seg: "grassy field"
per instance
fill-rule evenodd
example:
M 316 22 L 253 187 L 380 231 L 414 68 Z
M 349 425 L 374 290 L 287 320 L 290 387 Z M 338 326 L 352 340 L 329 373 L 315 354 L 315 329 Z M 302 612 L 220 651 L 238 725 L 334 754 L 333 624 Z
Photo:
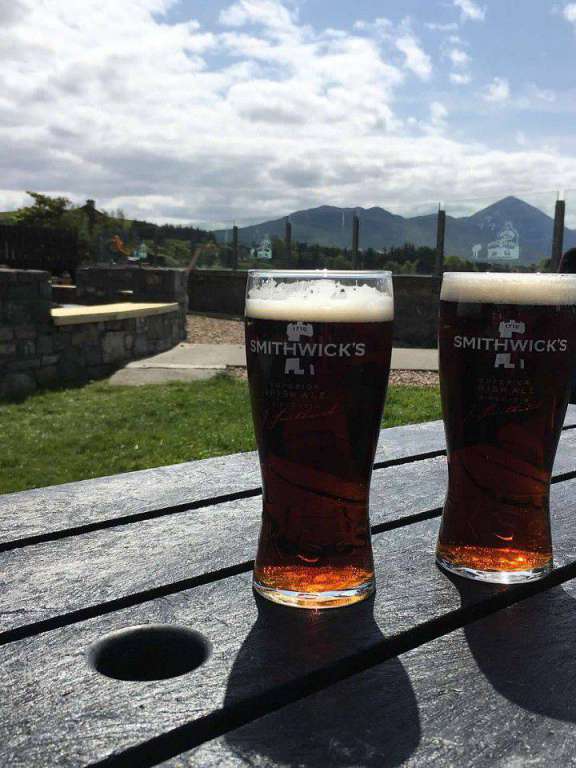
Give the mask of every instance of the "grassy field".
M 4 493 L 130 471 L 255 449 L 246 382 L 222 377 L 210 381 L 138 387 L 111 387 L 104 383 L 96 383 L 80 388 L 40 393 L 22 403 L 0 405 L 0 493 Z M 387 427 L 441 418 L 438 390 L 412 387 L 390 387 L 383 425 Z

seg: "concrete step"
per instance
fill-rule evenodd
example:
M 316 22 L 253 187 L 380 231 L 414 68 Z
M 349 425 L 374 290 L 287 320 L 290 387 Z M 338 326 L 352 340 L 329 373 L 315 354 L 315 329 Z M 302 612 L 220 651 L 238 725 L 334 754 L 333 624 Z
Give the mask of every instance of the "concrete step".
M 182 343 L 171 350 L 151 357 L 130 363 L 111 377 L 110 383 L 116 385 L 135 385 L 151 383 L 161 383 L 171 381 L 190 381 L 210 378 L 232 367 L 246 367 L 246 361 L 244 345 L 220 344 L 192 344 Z M 418 349 L 394 348 L 392 354 L 392 370 L 438 371 L 438 352 L 434 349 Z

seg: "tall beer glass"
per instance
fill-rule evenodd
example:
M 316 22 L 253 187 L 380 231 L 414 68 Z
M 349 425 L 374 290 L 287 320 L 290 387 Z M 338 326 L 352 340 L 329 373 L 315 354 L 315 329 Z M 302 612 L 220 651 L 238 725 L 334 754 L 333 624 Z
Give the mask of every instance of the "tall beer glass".
M 254 271 L 249 273 L 246 304 L 246 348 L 253 417 L 263 479 L 263 519 L 254 573 L 255 590 L 272 601 L 296 606 L 318 608 L 346 605 L 366 598 L 375 588 L 368 508 L 369 487 L 388 379 L 392 342 L 393 303 L 391 274 L 387 272 L 331 272 L 326 270 L 297 272 Z
M 469 578 L 502 583 L 516 583 L 543 577 L 552 567 L 552 548 L 549 517 L 549 493 L 551 473 L 569 395 L 571 377 L 576 361 L 576 276 L 548 274 L 445 273 L 442 285 L 439 330 L 440 380 L 448 454 L 449 484 L 437 549 L 437 561 L 445 569 Z

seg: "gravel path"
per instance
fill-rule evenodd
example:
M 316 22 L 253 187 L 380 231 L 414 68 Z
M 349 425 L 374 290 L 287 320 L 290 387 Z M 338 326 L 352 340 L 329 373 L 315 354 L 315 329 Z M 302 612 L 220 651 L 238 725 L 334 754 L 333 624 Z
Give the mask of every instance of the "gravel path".
M 244 344 L 244 325 L 242 321 L 238 320 L 232 320 L 196 315 L 188 315 L 187 322 L 188 337 L 187 339 L 189 343 L 202 344 Z
M 188 342 L 198 344 L 244 344 L 244 326 L 242 321 L 225 319 L 196 315 L 188 315 Z M 425 387 L 435 387 L 440 384 L 437 372 L 419 371 L 392 371 L 390 375 L 390 383 L 394 385 L 401 385 Z M 231 369 L 232 374 L 240 378 L 245 378 L 245 369 Z

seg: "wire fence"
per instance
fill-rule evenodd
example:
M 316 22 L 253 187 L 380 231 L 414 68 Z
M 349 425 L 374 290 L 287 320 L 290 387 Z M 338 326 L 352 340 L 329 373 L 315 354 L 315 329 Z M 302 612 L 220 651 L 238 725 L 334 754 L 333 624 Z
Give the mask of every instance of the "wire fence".
M 222 249 L 221 256 L 197 262 L 199 268 L 286 267 L 365 267 L 398 266 L 400 271 L 430 272 L 441 273 L 445 268 L 497 269 L 513 271 L 557 270 L 564 250 L 576 247 L 576 189 L 531 191 L 496 199 L 486 196 L 414 204 L 406 215 L 386 207 L 346 208 L 322 206 L 263 223 L 215 231 L 215 237 Z

